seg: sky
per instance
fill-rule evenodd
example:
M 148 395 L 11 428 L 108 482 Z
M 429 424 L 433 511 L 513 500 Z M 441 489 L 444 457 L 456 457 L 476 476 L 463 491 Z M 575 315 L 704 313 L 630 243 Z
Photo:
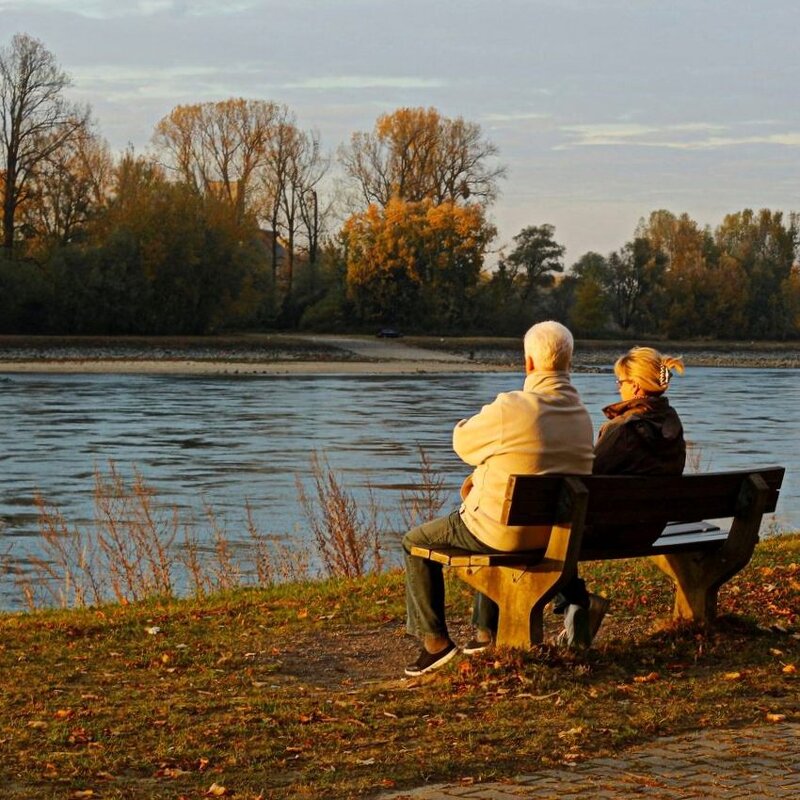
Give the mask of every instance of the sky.
M 569 265 L 587 251 L 612 252 L 632 237 L 638 221 L 657 208 L 690 215 L 702 225 L 716 226 L 726 214 L 746 208 L 800 210 L 800 2 L 789 0 L 0 0 L 0 45 L 6 45 L 14 33 L 25 32 L 41 40 L 72 78 L 71 99 L 90 104 L 99 130 L 116 151 L 132 144 L 137 152 L 147 152 L 155 124 L 176 105 L 239 97 L 277 101 L 294 110 L 301 128 L 319 131 L 324 149 L 332 153 L 356 131 L 371 131 L 378 116 L 404 106 L 435 106 L 443 115 L 474 121 L 497 147 L 508 174 L 490 216 L 500 232 L 496 246 L 510 248 L 512 237 L 527 225 L 553 224 Z

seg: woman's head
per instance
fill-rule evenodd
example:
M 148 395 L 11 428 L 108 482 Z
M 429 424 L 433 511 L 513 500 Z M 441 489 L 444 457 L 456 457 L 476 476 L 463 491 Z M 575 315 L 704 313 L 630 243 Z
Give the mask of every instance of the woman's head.
M 631 396 L 652 395 L 659 395 L 666 391 L 673 371 L 680 373 L 684 372 L 683 358 L 663 355 L 653 348 L 647 347 L 634 347 L 629 352 L 618 359 L 614 366 L 614 371 L 621 390 L 628 384 Z

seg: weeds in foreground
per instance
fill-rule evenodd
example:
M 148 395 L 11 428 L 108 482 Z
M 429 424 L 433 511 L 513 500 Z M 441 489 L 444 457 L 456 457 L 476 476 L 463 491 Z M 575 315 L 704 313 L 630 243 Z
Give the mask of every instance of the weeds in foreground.
M 446 500 L 444 474 L 435 470 L 427 453 L 422 446 L 418 446 L 420 461 L 420 482 L 411 489 L 404 491 L 401 497 L 401 514 L 405 528 L 409 529 L 429 521 L 438 516 Z
M 34 499 L 39 513 L 40 553 L 28 556 L 28 570 L 13 566 L 10 556 L 5 557 L 5 571 L 11 572 L 29 610 L 49 606 L 68 608 L 99 605 L 112 601 L 128 605 L 158 596 L 175 596 L 179 586 L 198 596 L 235 588 L 247 582 L 241 563 L 235 556 L 230 538 L 211 505 L 204 504 L 205 527 L 199 526 L 191 517 L 158 502 L 156 492 L 136 470 L 128 482 L 111 462 L 107 475 L 95 470 L 94 519 L 89 526 L 70 525 L 59 509 L 48 504 L 40 494 Z M 254 560 L 255 579 L 263 585 L 309 578 L 309 553 L 299 546 L 289 549 L 259 532 L 248 503 L 246 527 Z
M 360 509 L 353 495 L 342 486 L 325 457 L 313 452 L 311 458 L 311 478 L 313 486 L 313 494 L 309 495 L 301 478 L 296 478 L 297 491 L 302 511 L 309 524 L 317 550 L 329 575 L 352 578 L 364 575 L 371 571 L 380 572 L 383 566 L 383 558 L 380 541 L 379 509 L 370 487 L 366 510 Z
M 188 514 L 159 503 L 156 492 L 136 469 L 128 482 L 111 461 L 106 474 L 94 471 L 94 523 L 84 527 L 69 524 L 59 509 L 48 504 L 41 495 L 34 499 L 39 513 L 40 554 L 28 557 L 28 569 L 14 568 L 9 554 L 0 560 L 5 571 L 14 571 L 16 585 L 29 609 L 50 606 L 66 608 L 100 605 L 110 601 L 127 604 L 158 596 L 170 597 L 185 591 L 198 596 L 242 586 L 254 580 L 262 586 L 309 579 L 313 554 L 300 543 L 288 546 L 258 530 L 249 501 L 245 503 L 248 569 L 244 569 L 225 527 L 210 504 L 204 504 L 201 525 Z M 324 575 L 350 578 L 384 570 L 382 517 L 371 489 L 363 508 L 343 485 L 324 456 L 313 453 L 310 465 L 311 492 L 298 475 L 297 488 L 301 511 L 309 523 L 312 539 Z M 425 451 L 420 447 L 420 482 L 401 496 L 400 515 L 408 528 L 434 517 L 443 506 L 443 477 L 436 473 Z
M 174 562 L 170 552 L 181 525 L 177 510 L 171 513 L 155 505 L 154 493 L 137 471 L 129 485 L 111 462 L 107 477 L 96 470 L 94 497 L 95 518 L 93 526 L 85 529 L 69 525 L 60 511 L 48 505 L 40 494 L 34 499 L 39 513 L 42 555 L 30 555 L 31 573 L 17 575 L 17 583 L 30 607 L 35 607 L 46 601 L 61 607 L 96 605 L 112 599 L 122 603 L 136 602 L 152 596 L 172 594 Z

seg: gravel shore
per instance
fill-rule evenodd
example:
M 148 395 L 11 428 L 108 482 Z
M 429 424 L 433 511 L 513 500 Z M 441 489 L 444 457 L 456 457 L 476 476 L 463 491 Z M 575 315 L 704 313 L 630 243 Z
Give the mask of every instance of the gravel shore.
M 406 340 L 381 340 L 365 336 L 285 335 L 254 335 L 221 337 L 0 337 L 0 373 L 24 372 L 206 374 L 333 374 L 337 373 L 388 374 L 511 370 L 520 369 L 520 352 L 513 340 L 449 339 L 410 337 Z M 781 368 L 800 369 L 800 343 L 736 343 L 708 346 L 696 343 L 655 344 L 666 352 L 683 356 L 688 366 Z M 574 370 L 585 372 L 608 370 L 618 356 L 632 345 L 628 342 L 576 342 Z

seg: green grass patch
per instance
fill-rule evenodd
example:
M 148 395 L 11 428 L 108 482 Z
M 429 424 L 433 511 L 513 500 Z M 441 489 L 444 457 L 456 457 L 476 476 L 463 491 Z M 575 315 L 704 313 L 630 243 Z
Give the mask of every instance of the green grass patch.
M 527 652 L 499 651 L 457 659 L 441 671 L 420 679 L 403 679 L 401 666 L 416 654 L 416 643 L 403 635 L 404 605 L 402 573 L 396 572 L 354 580 L 336 580 L 236 591 L 199 600 L 165 600 L 124 606 L 0 615 L 0 785 L 6 798 L 195 798 L 212 790 L 236 798 L 348 798 L 440 780 L 486 780 L 616 752 L 637 741 L 693 729 L 764 722 L 774 713 L 800 720 L 798 669 L 800 665 L 800 535 L 771 538 L 760 545 L 750 566 L 721 591 L 719 620 L 712 628 L 670 624 L 671 589 L 659 572 L 640 560 L 587 565 L 583 571 L 592 589 L 610 596 L 613 604 L 594 649 L 582 656 L 544 645 Z M 470 597 L 466 586 L 449 580 L 449 608 L 455 634 L 463 641 Z M 558 619 L 547 620 L 554 633 Z

